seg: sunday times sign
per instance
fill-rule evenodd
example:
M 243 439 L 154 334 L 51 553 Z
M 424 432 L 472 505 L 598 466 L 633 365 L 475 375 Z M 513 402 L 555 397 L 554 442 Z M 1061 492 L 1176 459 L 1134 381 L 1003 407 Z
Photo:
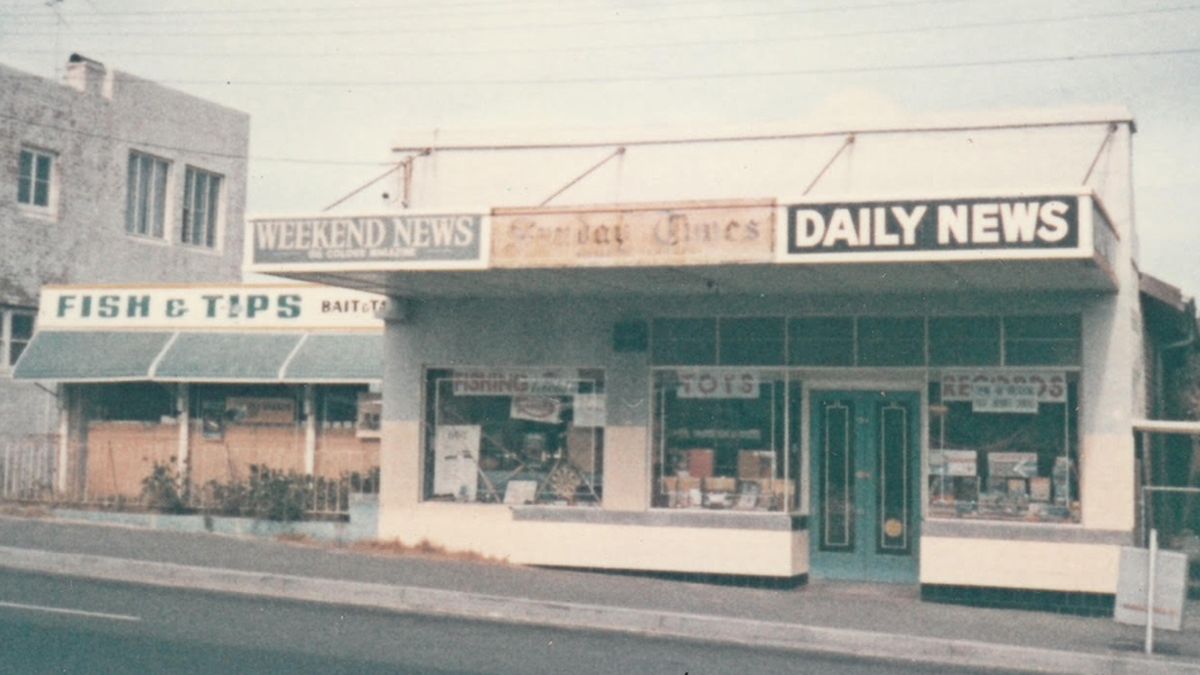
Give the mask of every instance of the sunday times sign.
M 481 265 L 484 250 L 485 218 L 482 214 L 460 213 L 428 214 L 394 213 L 379 215 L 256 218 L 249 221 L 252 259 L 255 266 L 280 266 L 331 267 L 359 263 L 372 263 L 384 268 L 428 267 L 432 266 L 469 267 Z
M 1090 198 L 1077 195 L 1050 196 L 813 203 L 787 205 L 786 240 L 783 247 L 785 259 L 872 259 L 937 258 L 939 253 L 953 255 L 961 252 L 1075 250 L 1080 246 L 1081 212 L 1090 215 Z

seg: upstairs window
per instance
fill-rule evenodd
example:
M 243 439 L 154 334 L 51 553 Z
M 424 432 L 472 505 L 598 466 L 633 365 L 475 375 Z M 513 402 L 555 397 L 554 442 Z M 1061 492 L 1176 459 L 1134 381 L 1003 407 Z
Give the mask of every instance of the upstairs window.
M 181 226 L 181 243 L 211 248 L 215 246 L 222 176 L 188 166 L 186 170 Z
M 10 309 L 0 309 L 0 371 L 8 371 L 16 362 L 32 338 L 34 330 L 35 314 L 34 310 Z
M 19 204 L 36 209 L 51 210 L 55 191 L 54 178 L 54 154 L 45 151 L 28 148 L 22 148 L 19 156 L 17 200 Z
M 164 160 L 138 152 L 130 152 L 127 174 L 126 230 L 129 234 L 164 239 L 164 227 L 166 207 L 168 163 Z

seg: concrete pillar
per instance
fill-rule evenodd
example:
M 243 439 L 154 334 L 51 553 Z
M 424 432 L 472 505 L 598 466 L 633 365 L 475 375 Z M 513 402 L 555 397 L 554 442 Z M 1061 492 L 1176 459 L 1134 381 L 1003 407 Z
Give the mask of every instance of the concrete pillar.
M 303 407 L 305 419 L 304 473 L 312 476 L 315 472 L 315 464 L 317 423 L 315 386 L 311 384 L 305 384 L 303 392 Z
M 424 479 L 424 460 L 420 435 L 420 392 L 422 387 L 420 366 L 410 359 L 411 347 L 412 303 L 404 298 L 391 297 L 381 316 L 385 323 L 380 466 L 380 513 L 415 505 L 421 500 Z
M 179 383 L 176 392 L 176 419 L 178 430 L 178 438 L 177 467 L 185 493 L 190 485 L 190 385 L 186 383 Z

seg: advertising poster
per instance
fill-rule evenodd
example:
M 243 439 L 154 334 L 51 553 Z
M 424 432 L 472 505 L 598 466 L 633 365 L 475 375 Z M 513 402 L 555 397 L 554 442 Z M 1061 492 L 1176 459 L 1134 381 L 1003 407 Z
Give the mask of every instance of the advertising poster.
M 437 428 L 435 442 L 434 486 L 433 491 L 436 496 L 448 495 L 464 501 L 475 501 L 478 483 L 478 468 L 481 439 L 481 427 L 477 425 L 442 425 Z

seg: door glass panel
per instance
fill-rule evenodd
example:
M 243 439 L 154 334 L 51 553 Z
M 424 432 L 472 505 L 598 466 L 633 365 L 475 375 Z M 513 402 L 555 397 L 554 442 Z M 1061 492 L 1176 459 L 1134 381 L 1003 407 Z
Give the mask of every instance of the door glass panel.
M 910 522 L 909 441 L 910 435 L 908 406 L 895 402 L 880 402 L 879 409 L 878 465 L 880 477 L 878 491 L 879 516 L 876 521 L 878 549 L 879 553 L 908 554 L 910 547 Z
M 830 401 L 823 404 L 822 413 L 823 435 L 823 459 L 821 473 L 823 503 L 821 507 L 824 518 L 821 545 L 822 550 L 839 551 L 854 551 L 854 465 L 852 433 L 853 411 L 851 401 Z

